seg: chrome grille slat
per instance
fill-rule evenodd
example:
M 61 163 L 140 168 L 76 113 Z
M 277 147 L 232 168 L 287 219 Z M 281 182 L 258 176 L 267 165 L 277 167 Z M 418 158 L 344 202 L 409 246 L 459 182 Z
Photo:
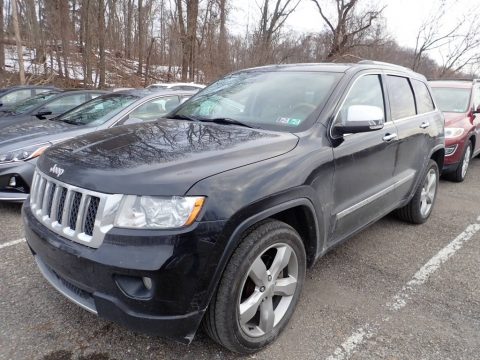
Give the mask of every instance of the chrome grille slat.
M 53 231 L 65 238 L 97 249 L 102 244 L 104 236 L 113 226 L 116 211 L 122 198 L 120 194 L 106 194 L 88 190 L 64 183 L 55 178 L 45 175 L 36 169 L 32 182 L 30 201 L 31 210 L 36 219 Z

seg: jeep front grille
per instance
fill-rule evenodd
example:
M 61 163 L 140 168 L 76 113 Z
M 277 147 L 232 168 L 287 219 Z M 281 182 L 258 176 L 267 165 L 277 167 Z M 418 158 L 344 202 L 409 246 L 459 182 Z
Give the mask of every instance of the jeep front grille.
M 67 184 L 44 174 L 36 170 L 33 178 L 30 197 L 30 203 L 33 214 L 36 219 L 58 234 L 68 239 L 97 249 L 102 243 L 106 232 L 112 228 L 115 214 L 122 196 L 96 192 Z

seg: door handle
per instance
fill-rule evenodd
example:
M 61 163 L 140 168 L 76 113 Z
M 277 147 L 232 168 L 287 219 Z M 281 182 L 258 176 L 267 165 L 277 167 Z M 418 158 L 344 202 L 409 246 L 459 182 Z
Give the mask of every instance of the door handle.
M 430 125 L 431 124 L 427 121 L 423 122 L 420 126 L 420 128 L 424 129 L 429 127 Z
M 386 134 L 382 139 L 383 141 L 388 142 L 393 140 L 397 138 L 399 136 L 395 133 L 391 133 L 393 134 Z

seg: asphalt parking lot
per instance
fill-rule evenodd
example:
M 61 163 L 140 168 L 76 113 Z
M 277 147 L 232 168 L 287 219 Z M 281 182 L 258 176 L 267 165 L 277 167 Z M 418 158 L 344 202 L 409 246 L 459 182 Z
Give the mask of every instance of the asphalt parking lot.
M 265 359 L 474 359 L 480 358 L 480 205 L 480 159 L 474 159 L 465 183 L 441 182 L 435 209 L 429 221 L 421 226 L 408 225 L 388 216 L 329 253 L 309 271 L 299 306 L 287 329 L 275 343 L 262 352 L 246 358 Z M 37 270 L 25 242 L 13 242 L 23 237 L 19 205 L 0 204 L 0 359 L 76 359 L 107 360 L 114 359 L 232 359 L 238 357 L 216 345 L 201 332 L 190 346 L 132 332 L 109 322 L 99 319 L 66 300 L 45 281 Z

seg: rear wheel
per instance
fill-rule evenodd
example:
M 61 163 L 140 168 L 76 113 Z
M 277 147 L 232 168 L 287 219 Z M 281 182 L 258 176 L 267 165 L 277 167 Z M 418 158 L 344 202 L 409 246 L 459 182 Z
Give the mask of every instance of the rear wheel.
M 472 149 L 473 145 L 471 141 L 468 141 L 467 145 L 464 151 L 464 153 L 462 159 L 457 168 L 454 172 L 451 173 L 446 175 L 447 178 L 452 181 L 457 182 L 463 182 L 466 176 L 470 163 L 472 155 Z
M 304 280 L 306 267 L 306 258 L 305 251 L 301 238 L 295 230 L 285 223 L 273 219 L 259 224 L 246 234 L 227 265 L 216 293 L 213 298 L 205 316 L 203 325 L 210 337 L 220 344 L 233 351 L 244 354 L 256 352 L 275 340 L 285 327 L 292 315 L 297 304 Z
M 415 224 L 420 224 L 426 222 L 432 212 L 436 197 L 439 180 L 439 169 L 437 164 L 434 160 L 430 160 L 425 174 L 423 179 L 410 202 L 405 206 L 396 211 L 397 216 L 403 220 Z

